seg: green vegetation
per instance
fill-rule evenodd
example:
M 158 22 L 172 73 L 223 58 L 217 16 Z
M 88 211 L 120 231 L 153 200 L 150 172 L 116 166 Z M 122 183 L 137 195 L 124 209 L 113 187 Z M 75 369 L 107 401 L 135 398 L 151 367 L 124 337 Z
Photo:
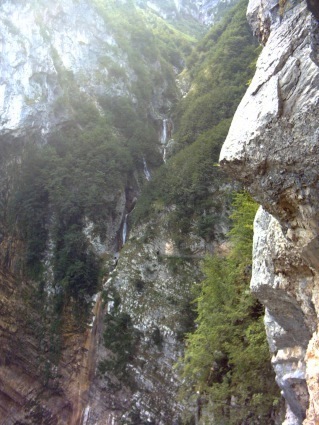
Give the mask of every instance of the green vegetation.
M 211 415 L 209 423 L 233 425 L 240 423 L 259 424 L 271 424 L 273 411 L 279 400 L 279 392 L 274 380 L 274 375 L 270 363 L 270 355 L 266 339 L 263 322 L 263 308 L 249 293 L 249 284 L 251 272 L 252 226 L 257 206 L 246 193 L 238 193 L 233 201 L 232 228 L 229 234 L 231 247 L 229 252 L 224 258 L 217 255 L 206 259 L 204 266 L 205 279 L 201 284 L 200 292 L 196 299 L 197 311 L 197 329 L 187 336 L 185 355 L 181 362 L 183 382 L 182 398 L 200 398 L 202 404 Z
M 246 1 L 240 1 L 225 17 L 220 24 L 216 25 L 194 48 L 186 63 L 188 76 L 191 80 L 191 87 L 188 95 L 179 102 L 175 113 L 178 126 L 177 139 L 181 145 L 189 144 L 195 141 L 197 137 L 212 129 L 223 120 L 232 118 L 237 106 L 245 91 L 247 82 L 251 77 L 254 71 L 254 61 L 260 49 L 252 37 L 250 29 L 246 21 Z
M 99 289 L 102 265 L 86 232 L 87 224 L 93 222 L 93 236 L 105 238 L 109 223 L 114 222 L 119 196 L 129 187 L 142 194 L 134 210 L 133 225 L 158 218 L 158 214 L 167 213 L 168 229 L 181 254 L 177 257 L 158 256 L 158 261 L 165 262 L 170 273 L 180 277 L 186 259 L 191 260 L 193 255 L 188 244 L 190 235 L 199 237 L 208 245 L 219 241 L 232 220 L 232 228 L 229 234 L 231 249 L 225 257 L 214 256 L 206 259 L 203 270 L 206 276 L 196 296 L 197 327 L 194 331 L 193 314 L 187 296 L 182 300 L 171 297 L 166 302 L 179 308 L 184 317 L 177 334 L 181 342 L 188 331 L 185 355 L 181 362 L 184 385 L 182 397 L 191 402 L 199 391 L 203 411 L 211 415 L 210 424 L 268 424 L 279 397 L 274 385 L 262 320 L 262 306 L 248 294 L 251 264 L 252 220 L 257 207 L 245 193 L 237 194 L 231 208 L 231 194 L 235 186 L 216 164 L 234 112 L 253 73 L 254 64 L 259 51 L 246 22 L 246 1 L 241 0 L 224 19 L 195 44 L 199 32 L 181 19 L 177 24 L 168 23 L 147 9 L 135 7 L 133 1 L 92 0 L 116 40 L 115 44 L 101 56 L 100 67 L 106 69 L 109 81 L 124 83 L 121 95 L 112 96 L 100 95 L 98 109 L 89 97 L 80 92 L 74 75 L 65 69 L 56 50 L 51 52 L 63 92 L 54 107 L 55 118 L 68 117 L 68 122 L 49 137 L 47 145 L 39 146 L 36 140 L 19 143 L 15 152 L 9 145 L 3 144 L 0 172 L 3 184 L 0 190 L 1 234 L 15 233 L 24 244 L 23 272 L 34 282 L 33 305 L 42 321 L 30 325 L 41 348 L 41 362 L 46 384 L 51 380 L 51 364 L 58 364 L 61 348 L 64 316 L 71 311 L 77 331 L 82 331 L 86 325 L 92 297 Z M 105 320 L 104 344 L 112 354 L 98 366 L 101 374 L 111 371 L 124 381 L 128 376 L 128 364 L 134 355 L 139 336 L 134 328 L 131 317 L 119 308 L 120 297 L 113 293 L 114 311 L 108 313 Z M 155 103 L 158 116 L 172 114 L 176 131 L 174 153 L 164 166 L 158 147 L 158 123 L 150 109 Z M 182 70 L 187 63 L 182 76 L 190 85 L 189 93 L 178 103 L 179 94 L 175 83 L 176 73 Z M 148 288 L 140 276 L 130 276 L 136 292 L 141 298 Z M 140 177 L 143 172 L 143 157 L 152 169 L 153 180 L 145 185 Z M 156 326 L 151 338 L 160 350 L 163 337 Z M 155 237 L 156 228 L 149 225 L 143 243 Z M 125 52 L 125 65 L 116 61 L 118 52 Z M 44 320 L 49 302 L 52 315 L 50 321 Z M 198 266 L 190 262 L 190 269 L 198 270 Z M 227 213 L 232 207 L 233 213 L 229 218 Z M 48 265 L 51 278 L 47 280 Z M 45 285 L 51 285 L 47 292 Z
M 132 360 L 139 337 L 138 333 L 134 328 L 130 315 L 120 310 L 121 299 L 116 289 L 112 288 L 108 292 L 104 292 L 104 296 L 105 302 L 109 301 L 113 302 L 113 306 L 106 315 L 104 319 L 105 326 L 103 336 L 104 346 L 112 352 L 107 359 L 100 361 L 98 367 L 99 373 L 103 375 L 110 370 L 119 379 L 123 380 L 128 384 L 132 386 L 133 382 L 130 378 L 130 374 L 127 366 L 130 360 Z
M 114 0 L 91 0 L 107 24 L 108 28 L 116 34 L 116 49 L 124 51 L 127 56 L 127 66 L 135 75 L 134 81 L 129 82 L 130 95 L 135 97 L 138 101 L 136 108 L 140 116 L 148 117 L 149 106 L 156 91 L 160 88 L 165 102 L 162 113 L 167 113 L 167 109 L 170 104 L 177 101 L 178 97 L 175 81 L 175 75 L 172 66 L 181 71 L 184 65 L 185 58 L 189 53 L 196 39 L 178 29 L 147 9 L 136 7 L 133 1 L 127 1 L 122 4 Z
M 125 313 L 118 312 L 115 314 L 107 314 L 105 320 L 104 345 L 112 351 L 113 355 L 110 359 L 101 361 L 99 365 L 99 372 L 104 373 L 107 371 L 111 371 L 120 379 L 127 378 L 127 365 L 130 359 L 131 360 L 134 353 L 134 347 L 137 341 L 137 336 L 134 331 L 133 325 L 130 316 Z
M 249 30 L 245 15 L 246 1 L 240 1 L 224 19 L 221 23 L 211 29 L 204 38 L 194 48 L 187 60 L 187 68 L 182 77 L 190 80 L 190 91 L 176 106 L 173 115 L 177 132 L 174 138 L 176 140 L 175 153 L 143 192 L 134 212 L 135 222 L 142 220 L 153 214 L 157 214 L 160 208 L 172 206 L 169 216 L 170 228 L 175 241 L 180 248 L 187 242 L 187 236 L 190 231 L 201 237 L 208 243 L 214 240 L 221 225 L 228 225 L 225 212 L 229 208 L 230 192 L 229 181 L 219 167 L 214 167 L 213 164 L 218 162 L 220 149 L 228 131 L 232 116 L 244 92 L 247 81 L 251 78 L 259 49 Z
M 48 296 L 45 290 L 45 283 L 42 281 L 29 292 L 29 304 L 33 310 L 27 312 L 26 319 L 28 328 L 35 337 L 37 345 L 38 365 L 40 372 L 40 376 L 45 387 L 49 387 L 53 388 L 57 386 L 57 382 L 53 379 L 57 377 L 57 371 L 56 367 L 59 363 L 62 350 L 62 339 L 61 335 L 62 319 L 61 311 L 57 311 L 56 308 L 48 308 L 49 301 Z M 36 311 L 36 317 L 34 313 Z
M 155 139 L 154 132 L 148 130 L 148 125 L 138 120 L 136 113 L 127 100 L 115 101 L 108 111 L 108 115 L 101 117 L 95 108 L 82 96 L 74 93 L 72 108 L 78 103 L 74 120 L 69 126 L 51 135 L 47 145 L 43 146 L 28 144 L 20 150 L 21 165 L 16 168 L 11 200 L 4 200 L 10 213 L 12 229 L 18 225 L 19 236 L 25 243 L 24 265 L 28 276 L 40 280 L 43 272 L 43 262 L 49 252 L 52 259 L 56 309 L 62 311 L 71 299 L 78 300 L 74 305 L 78 314 L 82 315 L 89 307 L 88 297 L 92 296 L 98 289 L 101 264 L 99 259 L 94 252 L 84 231 L 86 224 L 91 221 L 94 225 L 93 234 L 105 238 L 108 221 L 114 217 L 118 193 L 124 191 L 128 180 L 136 169 L 143 170 L 142 157 L 148 157 Z M 160 157 L 155 156 L 148 162 L 154 166 Z M 144 136 L 138 137 L 137 130 Z

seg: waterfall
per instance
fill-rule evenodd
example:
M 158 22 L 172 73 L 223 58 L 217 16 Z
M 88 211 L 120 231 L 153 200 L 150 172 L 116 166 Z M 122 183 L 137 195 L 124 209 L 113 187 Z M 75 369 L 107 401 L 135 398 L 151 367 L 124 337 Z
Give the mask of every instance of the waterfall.
M 164 119 L 163 122 L 161 138 L 161 143 L 164 144 L 166 143 L 167 139 L 167 119 Z
M 126 241 L 127 233 L 127 218 L 128 214 L 126 214 L 124 219 L 122 231 L 122 245 L 124 245 Z
M 166 119 L 162 119 L 162 130 L 160 139 L 162 146 L 161 151 L 162 149 L 163 159 L 164 163 L 166 163 L 167 157 L 167 151 L 168 141 L 170 141 L 172 137 L 173 124 L 172 120 L 170 118 Z
M 82 424 L 85 425 L 86 425 L 89 418 L 90 407 L 89 405 L 85 408 L 83 421 Z
M 144 157 L 143 158 L 144 174 L 147 180 L 150 181 L 151 179 L 151 175 L 149 170 L 148 169 L 146 161 Z
M 174 0 L 175 5 L 178 12 L 180 12 L 181 7 L 180 0 Z

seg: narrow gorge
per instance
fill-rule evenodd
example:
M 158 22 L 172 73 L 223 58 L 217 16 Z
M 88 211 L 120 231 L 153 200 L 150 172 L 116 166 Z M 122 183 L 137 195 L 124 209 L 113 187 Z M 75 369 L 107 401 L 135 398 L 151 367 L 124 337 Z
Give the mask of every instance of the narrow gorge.
M 318 8 L 313 0 L 151 0 L 34 0 L 29 2 L 5 0 L 0 5 L 1 44 L 0 71 L 0 425 L 314 425 L 319 423 L 318 378 L 317 204 L 318 82 Z

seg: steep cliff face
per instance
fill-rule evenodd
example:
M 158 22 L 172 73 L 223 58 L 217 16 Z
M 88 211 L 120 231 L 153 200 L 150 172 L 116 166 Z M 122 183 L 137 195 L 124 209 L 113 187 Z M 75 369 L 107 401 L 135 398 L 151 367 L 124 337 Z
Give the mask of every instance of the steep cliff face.
M 193 18 L 194 20 L 206 25 L 210 25 L 219 19 L 224 11 L 236 3 L 236 0 L 215 0 L 193 1 L 185 0 L 163 1 L 154 0 L 152 1 L 138 0 L 136 4 L 150 9 L 159 14 L 166 19 L 175 19 L 181 17 L 188 18 Z
M 24 269 L 26 243 L 16 222 L 16 216 L 9 205 L 15 195 L 16 181 L 19 177 L 24 149 L 35 143 L 40 145 L 49 141 L 58 130 L 62 131 L 65 144 L 66 129 L 77 129 L 77 140 L 83 135 L 88 121 L 93 125 L 91 113 L 103 121 L 109 106 L 100 106 L 101 99 L 126 98 L 136 104 L 136 87 L 138 76 L 129 63 L 128 52 L 124 50 L 101 14 L 97 2 L 73 1 L 51 3 L 44 0 L 30 3 L 5 1 L 0 6 L 1 36 L 1 87 L 0 91 L 1 179 L 0 261 L 1 265 L 0 314 L 1 319 L 0 394 L 0 423 L 5 425 L 22 423 L 29 424 L 78 424 L 87 423 L 89 413 L 88 394 L 97 365 L 96 351 L 101 332 L 103 308 L 100 295 L 85 297 L 91 307 L 87 319 L 91 325 L 81 329 L 74 313 L 75 302 L 71 300 L 56 315 L 53 298 L 59 293 L 54 285 L 53 257 L 56 244 L 52 239 L 56 213 L 42 222 L 51 235 L 43 240 L 46 252 L 42 259 L 46 273 L 38 280 L 27 277 Z M 105 186 L 101 193 L 99 212 L 107 211 L 103 220 L 106 226 L 102 235 L 96 231 L 96 222 L 87 215 L 80 220 L 84 236 L 94 252 L 105 260 L 122 245 L 120 234 L 126 212 L 143 182 L 143 178 L 135 166 L 135 173 L 128 187 L 124 168 L 116 180 L 116 187 Z M 166 95 L 167 80 L 143 99 L 151 112 L 155 146 L 161 144 L 156 139 L 156 124 L 152 119 L 160 115 L 159 108 L 167 108 L 171 101 Z M 127 393 L 125 389 L 111 398 L 109 389 L 100 419 L 101 423 L 113 423 L 112 411 L 126 408 Z M 151 61 L 150 74 L 161 75 L 161 65 L 156 55 Z M 108 127 L 118 141 L 126 138 L 114 124 Z M 104 383 L 94 395 L 103 399 L 105 388 Z M 100 162 L 102 174 L 110 174 L 110 167 Z M 22 200 L 18 199 L 19 211 L 25 211 Z M 100 140 L 107 139 L 108 130 L 104 129 Z M 85 123 L 78 119 L 81 106 Z M 118 113 L 118 124 L 122 125 L 123 117 Z M 153 159 L 157 151 L 149 146 Z M 109 149 L 111 160 L 115 161 L 114 152 Z M 38 215 L 31 205 L 32 216 Z M 92 149 L 92 134 L 88 139 Z M 70 193 L 74 190 L 69 186 L 66 192 Z M 43 199 L 48 207 L 51 201 Z M 91 162 L 86 155 L 85 164 Z M 142 156 L 138 160 L 143 168 Z M 35 170 L 34 166 L 30 170 L 31 176 Z M 80 186 L 77 180 L 73 188 Z M 74 149 L 71 156 L 75 157 Z M 98 156 L 101 161 L 101 151 Z
M 99 90 L 105 91 L 105 83 L 110 80 L 109 71 L 99 63 L 102 49 L 110 60 L 115 56 L 118 64 L 125 67 L 128 74 L 130 70 L 124 53 L 119 49 L 114 53 L 117 44 L 111 33 L 105 26 L 103 20 L 88 2 L 77 2 L 69 1 L 61 3 L 39 2 L 35 4 L 14 3 L 7 1 L 1 6 L 0 15 L 2 24 L 1 103 L 1 134 L 13 133 L 15 136 L 33 129 L 45 136 L 56 126 L 66 121 L 70 117 L 62 97 L 72 96 L 72 93 L 65 93 L 66 79 L 76 78 L 77 90 L 85 91 L 88 95 L 96 95 Z M 113 86 L 114 92 L 126 90 L 118 83 L 117 87 Z
M 167 224 L 167 214 L 163 212 L 153 219 L 132 231 L 130 238 L 121 252 L 119 261 L 115 271 L 111 275 L 104 287 L 109 300 L 109 321 L 115 320 L 125 314 L 134 328 L 133 339 L 126 365 L 124 365 L 125 375 L 121 380 L 132 390 L 128 408 L 122 412 L 122 420 L 132 423 L 177 424 L 186 408 L 176 398 L 180 382 L 174 367 L 182 352 L 183 344 L 183 335 L 193 321 L 193 315 L 190 307 L 191 295 L 191 288 L 200 275 L 199 262 L 204 254 L 200 239 L 193 238 L 194 251 L 185 256 L 181 253 L 172 239 Z M 109 370 L 116 374 L 116 368 L 112 364 Z M 112 351 L 119 357 L 119 350 Z M 108 343 L 112 349 L 112 344 Z
M 32 289 L 29 282 L 18 271 L 23 247 L 12 239 L 3 239 L 1 245 L 1 293 L 0 297 L 1 307 L 1 331 L 0 336 L 1 344 L 0 379 L 1 392 L 0 399 L 1 424 L 17 424 L 22 422 L 26 424 L 58 424 L 77 423 L 82 411 L 83 397 L 87 386 L 90 367 L 86 347 L 89 347 L 90 333 L 79 334 L 74 332 L 64 334 L 66 347 L 61 363 L 66 367 L 50 372 L 50 357 L 48 348 L 51 343 L 58 344 L 58 340 L 49 340 L 44 328 L 55 321 L 48 310 L 46 316 L 41 314 L 41 304 L 44 300 L 38 297 L 36 307 L 32 298 Z
M 307 7 L 306 2 L 270 2 L 250 1 L 248 9 L 248 18 L 254 31 L 265 45 L 257 64 L 257 71 L 236 113 L 220 157 L 221 163 L 228 172 L 243 182 L 263 207 L 258 214 L 255 221 L 254 262 L 251 289 L 266 307 L 265 323 L 278 384 L 287 402 L 286 424 L 315 424 L 319 421 L 318 398 L 318 289 L 318 173 L 318 109 L 319 93 L 318 42 L 319 38 L 318 23 Z
M 154 228 L 146 241 L 147 228 L 137 229 L 123 250 L 117 267 L 104 284 L 103 295 L 98 285 L 78 299 L 79 287 L 70 296 L 65 288 L 79 270 L 75 268 L 57 279 L 57 262 L 62 268 L 68 263 L 80 265 L 68 255 L 83 246 L 82 259 L 99 257 L 103 262 L 105 276 L 113 269 L 112 260 L 118 259 L 118 251 L 123 245 L 127 214 L 131 211 L 145 181 L 150 179 L 149 165 L 154 168 L 161 163 L 162 122 L 178 97 L 174 79 L 183 65 L 183 55 L 170 45 L 169 53 L 163 54 L 163 45 L 177 37 L 179 47 L 189 51 L 195 40 L 167 27 L 156 41 L 150 28 L 163 25 L 152 2 L 147 2 L 148 16 L 131 1 L 68 0 L 54 3 L 43 0 L 26 3 L 5 1 L 0 5 L 1 39 L 0 124 L 1 147 L 0 294 L 0 424 L 69 424 L 104 424 L 176 423 L 184 408 L 174 399 L 179 382 L 172 368 L 180 353 L 183 333 L 191 321 L 188 308 L 189 290 L 198 271 L 198 262 L 207 248 L 203 238 L 190 237 L 188 256 L 180 252 L 172 242 L 163 217 L 151 224 Z M 167 2 L 171 20 L 193 16 L 193 21 L 210 23 L 217 2 L 185 2 Z M 126 364 L 128 373 L 123 380 L 121 364 L 114 364 L 114 347 L 105 347 L 105 340 L 112 345 L 110 324 L 129 328 Z M 26 259 L 30 234 L 32 251 L 44 250 L 40 255 L 40 277 L 26 273 Z M 84 323 L 77 307 L 80 298 L 88 309 Z M 24 233 L 21 218 L 32 224 Z M 90 281 L 92 273 L 87 273 L 80 283 Z M 25 166 L 31 145 L 30 168 Z M 223 236 L 227 226 L 217 231 Z M 60 294 L 68 295 L 59 303 Z
M 128 48 L 126 37 L 137 52 L 141 47 L 143 40 L 133 33 L 132 28 L 126 29 L 127 21 L 123 22 L 123 28 L 115 18 L 117 7 L 124 16 L 125 7 L 131 8 L 131 19 L 136 9 L 133 3 L 121 3 L 111 2 L 106 6 L 100 1 L 69 1 L 52 3 L 40 0 L 28 4 L 6 1 L 1 5 L 0 18 L 2 29 L 0 104 L 1 117 L 0 126 L 1 134 L 10 134 L 16 137 L 31 131 L 41 136 L 44 141 L 51 131 L 64 124 L 72 117 L 74 110 L 72 100 L 81 93 L 87 101 L 102 111 L 101 98 L 110 97 L 126 97 L 137 103 L 138 80 L 142 77 L 137 73 L 146 63 L 151 74 L 161 74 L 163 64 L 159 59 L 157 51 L 152 52 L 151 57 L 147 57 L 148 52 L 144 47 L 141 52 L 139 68 L 133 64 L 134 59 Z M 161 86 L 153 86 L 154 104 L 145 96 L 144 102 L 148 103 L 149 110 L 154 112 L 172 105 L 166 92 L 168 80 L 163 80 Z M 136 27 L 141 26 L 141 21 L 136 21 Z M 139 15 L 135 13 L 137 20 Z

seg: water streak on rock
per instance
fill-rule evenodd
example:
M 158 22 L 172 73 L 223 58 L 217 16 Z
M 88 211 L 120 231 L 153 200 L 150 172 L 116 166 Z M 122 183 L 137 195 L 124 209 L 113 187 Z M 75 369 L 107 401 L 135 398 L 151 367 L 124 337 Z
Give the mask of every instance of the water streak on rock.
M 162 125 L 161 144 L 166 144 L 167 140 L 167 119 L 164 119 Z
M 144 157 L 143 158 L 143 165 L 144 169 L 143 167 L 144 174 L 147 180 L 150 181 L 151 179 L 151 175 L 149 169 L 148 169 L 146 161 Z
M 122 231 L 122 245 L 124 245 L 126 241 L 127 235 L 127 218 L 128 214 L 126 214 L 124 219 Z

